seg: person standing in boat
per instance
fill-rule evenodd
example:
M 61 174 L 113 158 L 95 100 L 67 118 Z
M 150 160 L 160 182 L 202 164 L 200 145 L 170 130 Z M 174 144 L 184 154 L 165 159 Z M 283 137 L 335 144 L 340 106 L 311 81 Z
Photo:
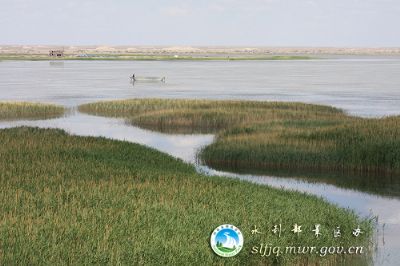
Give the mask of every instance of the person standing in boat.
M 135 73 L 133 73 L 132 78 L 133 81 L 135 81 Z

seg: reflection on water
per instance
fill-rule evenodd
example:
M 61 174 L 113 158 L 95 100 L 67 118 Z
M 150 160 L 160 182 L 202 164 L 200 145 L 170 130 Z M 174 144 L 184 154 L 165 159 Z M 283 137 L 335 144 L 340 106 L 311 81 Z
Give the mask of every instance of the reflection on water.
M 62 67 L 60 68 L 64 67 L 64 61 L 50 61 L 49 64 L 50 67 Z
M 159 98 L 196 98 L 294 101 L 333 105 L 342 108 L 351 113 L 363 116 L 378 116 L 400 114 L 400 58 L 372 58 L 368 59 L 352 58 L 354 59 L 294 61 L 208 61 L 202 62 L 184 61 L 135 61 L 56 61 L 52 62 L 16 61 L 8 61 L 0 62 L 0 100 L 9 100 L 51 102 L 73 107 L 83 103 L 109 99 L 154 97 Z M 226 176 L 281 188 L 298 190 L 320 196 L 342 207 L 351 209 L 362 216 L 378 215 L 379 229 L 376 239 L 377 251 L 375 261 L 375 265 L 397 265 L 400 261 L 400 199 L 386 196 L 398 196 L 399 186 L 396 180 L 385 179 L 375 180 L 361 177 L 343 178 L 326 176 L 317 178 L 307 175 L 307 179 L 281 178 L 264 175 L 246 175 L 213 170 L 205 166 L 197 165 L 199 171 L 208 174 Z M 196 162 L 196 152 L 213 141 L 213 135 L 169 135 L 142 129 L 125 124 L 124 120 L 90 116 L 73 111 L 66 117 L 48 120 L 0 122 L 0 128 L 26 125 L 64 129 L 71 134 L 90 136 L 100 136 L 139 143 L 152 147 L 192 163 Z M 133 73 L 145 76 L 167 76 L 168 83 L 137 83 L 133 88 L 129 81 L 129 76 Z
M 260 170 L 237 168 L 231 168 L 223 166 L 211 165 L 215 169 L 224 172 L 233 172 L 241 174 L 250 174 L 260 176 L 275 176 L 283 178 L 296 178 L 311 183 L 322 183 L 355 190 L 384 196 L 400 198 L 400 180 L 399 176 L 381 175 L 378 176 L 374 174 L 368 175 L 342 173 L 326 172 L 313 172 L 300 170 L 294 171 L 286 170 Z
M 123 119 L 113 119 L 88 115 L 77 112 L 72 112 L 72 115 L 61 118 L 46 120 L 26 121 L 28 120 L 5 122 L 0 122 L 0 128 L 6 128 L 20 126 L 32 126 L 46 128 L 56 128 L 63 129 L 71 134 L 83 136 L 87 136 L 106 137 L 112 139 L 128 141 L 142 144 L 154 148 L 190 163 L 194 163 L 197 150 L 206 145 L 210 144 L 214 140 L 214 135 L 168 135 L 126 125 Z
M 51 102 L 72 106 L 93 101 L 109 99 L 156 97 L 157 98 L 196 98 L 295 101 L 334 105 L 355 114 L 365 116 L 375 116 L 399 114 L 400 98 L 400 58 L 351 58 L 353 59 L 276 61 L 64 61 L 56 61 L 51 63 L 44 61 L 0 61 L 0 99 L 5 100 L 21 100 Z M 138 76 L 150 77 L 155 76 L 166 77 L 167 83 L 137 82 L 134 87 L 128 81 L 133 72 Z
M 126 124 L 123 119 L 108 118 L 88 115 L 72 111 L 69 116 L 50 120 L 24 121 L 0 122 L 0 128 L 5 128 L 19 126 L 34 126 L 50 128 L 61 128 L 72 134 L 86 136 L 98 136 L 138 143 L 152 147 L 188 162 L 195 164 L 198 171 L 205 174 L 224 176 L 272 186 L 278 188 L 291 189 L 309 193 L 322 197 L 329 201 L 345 208 L 350 208 L 363 217 L 378 216 L 379 226 L 379 232 L 376 237 L 376 245 L 377 249 L 375 261 L 377 265 L 395 265 L 400 259 L 400 254 L 396 251 L 400 250 L 400 211 L 400 199 L 375 195 L 322 183 L 311 183 L 301 179 L 272 177 L 273 176 L 239 174 L 213 170 L 208 167 L 197 164 L 197 153 L 203 147 L 212 143 L 214 135 L 176 135 L 159 133 L 143 129 Z M 385 235 L 382 234 L 382 225 L 385 225 Z
M 396 198 L 391 198 L 360 192 L 356 190 L 339 188 L 333 185 L 321 183 L 310 183 L 301 179 L 291 178 L 282 178 L 270 176 L 249 175 L 218 171 L 202 165 L 197 165 L 198 171 L 205 174 L 223 176 L 230 178 L 235 178 L 259 184 L 267 185 L 281 189 L 293 190 L 308 193 L 319 196 L 334 204 L 344 208 L 348 208 L 353 210 L 362 217 L 378 217 L 377 232 L 375 239 L 375 245 L 376 251 L 374 255 L 374 261 L 376 265 L 397 265 L 400 260 L 400 255 L 398 252 L 400 248 L 400 200 Z

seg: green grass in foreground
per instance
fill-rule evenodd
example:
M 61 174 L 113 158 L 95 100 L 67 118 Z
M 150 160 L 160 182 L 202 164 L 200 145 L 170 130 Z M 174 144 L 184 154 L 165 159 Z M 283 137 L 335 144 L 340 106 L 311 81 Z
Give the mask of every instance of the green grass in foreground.
M 328 171 L 342 173 L 352 173 L 374 175 L 400 175 L 400 116 L 377 119 L 367 119 L 348 116 L 342 111 L 333 107 L 299 103 L 238 101 L 185 100 L 151 99 L 125 100 L 93 103 L 80 106 L 81 111 L 99 115 L 125 117 L 131 123 L 142 127 L 165 132 L 218 132 L 216 141 L 204 149 L 200 155 L 205 163 L 215 168 L 284 170 L 305 170 L 318 173 Z
M 201 61 L 224 60 L 232 61 L 245 60 L 306 60 L 315 59 L 314 57 L 298 55 L 275 55 L 267 56 L 263 55 L 245 56 L 230 56 L 226 55 L 210 56 L 205 55 L 193 56 L 187 56 L 185 55 L 177 57 L 173 55 L 155 55 L 133 54 L 96 54 L 90 55 L 86 57 L 78 57 L 74 55 L 68 55 L 59 58 L 41 54 L 0 54 L 0 60 L 23 60 L 32 61 L 65 60 L 82 60 L 86 61 L 105 60 L 111 61 L 115 60 L 128 61 L 152 61 L 175 60 L 188 60 Z
M 360 220 L 351 212 L 334 206 L 316 197 L 296 192 L 285 191 L 225 178 L 204 176 L 196 173 L 194 167 L 160 152 L 140 145 L 101 138 L 71 136 L 60 130 L 21 127 L 0 130 L 0 236 L 0 265 L 86 265 L 90 264 L 211 265 L 256 265 L 271 262 L 272 258 L 250 255 L 251 246 L 267 243 L 274 245 L 337 246 L 362 245 L 372 235 L 370 222 Z M 236 257 L 225 259 L 214 255 L 209 246 L 209 237 L 213 229 L 223 223 L 233 223 L 241 229 L 245 238 L 244 248 Z M 330 255 L 323 257 L 281 255 L 278 260 L 283 263 L 291 264 L 296 259 L 304 262 L 318 260 L 320 265 L 335 258 Z M 284 230 L 280 239 L 270 234 L 254 236 L 249 233 L 255 224 L 266 233 L 276 223 L 282 223 Z M 321 224 L 322 236 L 316 239 L 310 231 L 316 222 Z M 303 233 L 296 237 L 290 230 L 294 223 L 302 224 Z M 351 232 L 359 224 L 365 231 L 361 238 L 352 237 Z M 334 239 L 331 232 L 337 226 L 341 226 L 343 237 Z
M 0 102 L 0 120 L 4 120 L 27 119 L 45 119 L 58 117 L 63 115 L 65 111 L 64 107 L 52 104 L 33 103 L 27 102 Z

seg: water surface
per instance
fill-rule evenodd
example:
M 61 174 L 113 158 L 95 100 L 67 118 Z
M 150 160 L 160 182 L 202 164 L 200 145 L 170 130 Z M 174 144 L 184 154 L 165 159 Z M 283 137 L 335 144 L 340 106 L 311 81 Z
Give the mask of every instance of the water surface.
M 342 108 L 354 115 L 375 117 L 400 114 L 400 58 L 353 58 L 349 59 L 293 61 L 216 61 L 202 62 L 162 61 L 158 62 L 94 61 L 59 61 L 55 62 L 39 61 L 0 61 L 0 100 L 22 100 L 58 103 L 74 109 L 65 117 L 48 120 L 0 122 L 0 128 L 25 125 L 57 128 L 61 128 L 72 134 L 90 136 L 100 136 L 139 143 L 155 148 L 191 163 L 195 163 L 197 150 L 213 141 L 213 135 L 172 135 L 153 132 L 128 125 L 121 119 L 105 118 L 82 114 L 74 110 L 78 104 L 100 100 L 144 97 L 175 98 L 249 99 L 260 100 L 298 101 L 331 105 Z M 240 174 L 217 171 L 201 165 L 196 165 L 198 171 L 209 174 L 226 176 L 281 188 L 298 190 L 320 196 L 331 202 L 352 210 L 364 217 L 379 216 L 379 233 L 375 239 L 377 247 L 375 265 L 398 265 L 400 260 L 400 201 L 398 197 L 383 195 L 356 188 L 344 188 L 331 183 L 318 182 L 297 178 L 281 178 L 272 176 Z M 129 76 L 133 73 L 139 76 L 166 76 L 167 83 L 136 83 L 134 87 L 129 82 Z M 383 235 L 383 224 L 386 231 Z
M 185 98 L 243 99 L 264 100 L 297 101 L 332 105 L 343 108 L 353 114 L 365 116 L 378 116 L 399 114 L 400 90 L 400 58 L 350 58 L 330 60 L 259 61 L 88 61 L 6 61 L 0 62 L 0 99 L 15 100 L 28 100 L 54 102 L 70 106 L 100 100 L 140 97 Z M 133 87 L 129 82 L 129 78 L 134 72 L 138 76 L 166 76 L 166 83 L 137 83 Z

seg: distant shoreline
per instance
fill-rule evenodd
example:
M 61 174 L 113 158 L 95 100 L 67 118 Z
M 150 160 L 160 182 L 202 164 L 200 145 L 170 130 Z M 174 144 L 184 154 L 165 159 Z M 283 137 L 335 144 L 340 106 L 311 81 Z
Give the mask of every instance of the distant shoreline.
M 59 57 L 40 54 L 0 54 L 0 60 L 21 61 L 75 61 L 79 60 L 86 61 L 240 61 L 251 60 L 255 61 L 270 60 L 305 60 L 318 59 L 310 56 L 290 55 L 273 55 L 267 56 L 263 55 L 247 56 L 215 55 L 210 56 L 208 55 L 157 55 L 117 54 L 88 54 L 83 56 L 81 55 L 68 54 Z
M 90 55 L 141 56 L 146 56 L 153 57 L 160 56 L 177 58 L 182 57 L 204 58 L 208 57 L 215 58 L 221 57 L 224 58 L 228 57 L 239 58 L 255 58 L 279 56 L 309 56 L 313 57 L 322 56 L 349 55 L 372 56 L 400 56 L 400 47 L 364 48 L 323 47 L 248 47 L 210 46 L 206 47 L 196 46 L 87 46 L 33 45 L 0 45 L 0 56 L 3 57 L 8 55 L 43 56 L 48 55 L 50 50 L 62 50 L 66 56 L 83 57 Z

